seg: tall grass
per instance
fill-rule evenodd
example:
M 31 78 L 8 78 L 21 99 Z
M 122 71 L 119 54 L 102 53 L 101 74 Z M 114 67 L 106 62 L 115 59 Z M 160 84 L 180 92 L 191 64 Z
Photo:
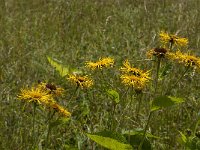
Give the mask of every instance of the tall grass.
M 100 131 L 104 129 L 113 129 L 117 132 L 122 130 L 131 130 L 138 127 L 143 128 L 147 120 L 146 115 L 149 111 L 149 104 L 142 101 L 139 113 L 139 119 L 135 120 L 133 113 L 136 107 L 136 102 L 129 105 L 125 104 L 116 107 L 111 101 L 107 101 L 109 96 L 102 94 L 107 89 L 114 87 L 119 93 L 121 101 L 131 99 L 131 89 L 128 90 L 123 87 L 118 77 L 120 72 L 105 70 L 106 76 L 99 72 L 91 72 L 99 83 L 92 92 L 90 91 L 78 89 L 61 77 L 47 61 L 47 56 L 57 59 L 59 63 L 85 71 L 85 62 L 90 60 L 95 61 L 100 57 L 109 56 L 115 59 L 115 66 L 119 67 L 125 59 L 129 59 L 134 66 L 144 69 L 153 67 L 151 62 L 146 60 L 146 52 L 150 49 L 156 47 L 159 43 L 158 38 L 158 34 L 161 30 L 165 30 L 171 33 L 176 33 L 181 36 L 189 38 L 189 47 L 195 55 L 199 56 L 200 38 L 200 34 L 199 27 L 200 23 L 199 16 L 200 1 L 196 0 L 164 0 L 160 1 L 152 0 L 83 0 L 78 1 L 74 0 L 0 0 L 0 84 L 1 90 L 0 95 L 0 149 L 31 149 L 33 145 L 31 127 L 33 109 L 28 105 L 19 102 L 16 97 L 23 86 L 31 86 L 39 80 L 51 82 L 58 84 L 66 89 L 65 96 L 58 101 L 73 112 L 73 118 L 70 123 L 68 122 L 55 127 L 50 133 L 48 149 L 68 149 L 69 144 L 70 145 L 80 149 L 103 149 L 85 137 L 85 132 L 93 132 Z M 150 129 L 153 134 L 161 137 L 161 140 L 151 140 L 154 149 L 183 149 L 183 147 L 177 139 L 180 135 L 178 131 L 184 132 L 187 129 L 195 130 L 194 129 L 199 116 L 199 74 L 196 72 L 187 72 L 175 88 L 171 89 L 172 95 L 185 98 L 186 102 L 182 105 L 162 110 L 152 115 L 150 122 Z M 45 147 L 45 140 L 47 132 L 47 127 L 44 120 L 44 116 L 49 115 L 38 109 L 35 117 L 35 134 L 38 137 L 34 148 L 41 149 Z M 167 88 L 166 85 L 171 85 L 184 71 L 184 67 L 177 65 L 167 79 L 158 82 L 158 91 L 162 93 L 162 90 Z M 145 90 L 146 94 L 142 97 L 148 101 L 152 93 Z M 109 122 L 110 119 L 114 121 Z M 197 125 L 197 132 L 199 128 Z

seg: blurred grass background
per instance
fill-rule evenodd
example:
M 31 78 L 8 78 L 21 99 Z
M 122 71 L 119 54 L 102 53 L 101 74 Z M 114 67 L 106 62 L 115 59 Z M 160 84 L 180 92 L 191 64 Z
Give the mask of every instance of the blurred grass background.
M 18 135 L 21 134 L 25 136 L 29 129 L 25 126 L 28 118 L 24 119 L 23 113 L 16 100 L 16 96 L 20 88 L 25 85 L 29 85 L 40 80 L 49 80 L 55 82 L 62 82 L 56 80 L 59 78 L 47 61 L 46 56 L 58 59 L 61 63 L 75 67 L 83 67 L 86 60 L 95 60 L 102 56 L 110 56 L 114 58 L 117 64 L 121 64 L 123 60 L 128 59 L 132 62 L 139 65 L 137 61 L 146 58 L 146 51 L 155 47 L 158 43 L 158 33 L 162 30 L 172 33 L 178 33 L 180 36 L 189 38 L 189 49 L 191 49 L 193 54 L 200 55 L 199 49 L 200 45 L 200 1 L 198 0 L 96 0 L 4 0 L 0 0 L 0 90 L 0 149 L 26 149 L 27 145 L 23 145 L 22 141 Z M 180 90 L 178 94 L 183 97 L 187 95 L 186 99 L 194 100 L 190 107 L 194 107 L 194 111 L 198 111 L 199 107 L 198 101 L 199 99 L 199 76 L 197 75 L 190 86 L 184 85 L 184 89 Z M 193 118 L 185 123 L 181 123 L 181 127 L 186 128 L 190 126 L 190 122 Z M 176 71 L 179 72 L 179 67 Z

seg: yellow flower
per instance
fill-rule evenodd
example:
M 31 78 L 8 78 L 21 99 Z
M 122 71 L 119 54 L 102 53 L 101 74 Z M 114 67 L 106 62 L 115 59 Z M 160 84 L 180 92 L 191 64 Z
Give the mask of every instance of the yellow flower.
M 188 42 L 188 39 L 184 38 L 181 38 L 175 35 L 169 34 L 162 31 L 161 30 L 160 35 L 159 33 L 161 43 L 163 43 L 165 45 L 170 43 L 171 45 L 175 44 L 177 46 L 187 46 Z
M 153 56 L 159 57 L 160 58 L 165 57 L 166 54 L 169 50 L 165 48 L 156 48 L 149 50 L 147 53 L 147 57 L 149 58 Z
M 86 62 L 86 67 L 87 67 L 93 70 L 98 69 L 102 69 L 103 67 L 107 68 L 108 67 L 112 67 L 114 63 L 114 59 L 110 58 L 111 57 L 108 57 L 104 58 L 100 58 L 99 61 L 95 62 L 90 62 L 92 61 Z
M 46 91 L 40 89 L 40 88 L 33 87 L 30 89 L 21 89 L 21 93 L 18 95 L 18 99 L 23 100 L 25 100 L 29 102 L 34 102 L 40 104 L 50 100 L 53 99 L 52 95 L 50 94 Z
M 49 83 L 42 82 L 40 83 L 36 86 L 42 90 L 48 91 L 48 92 L 54 96 L 61 96 L 63 94 L 64 90 L 65 89 L 56 86 L 56 85 Z
M 149 77 L 149 72 L 151 71 L 146 71 L 146 72 L 142 70 L 135 68 L 132 67 L 128 60 L 125 60 L 123 63 L 123 68 L 122 66 L 120 70 L 124 73 L 126 74 L 122 74 L 120 78 L 121 78 L 123 84 L 132 86 L 136 89 L 142 90 L 145 86 L 147 82 L 150 82 L 148 81 L 152 78 Z
M 67 110 L 55 102 L 50 102 L 49 104 L 48 102 L 48 107 L 53 109 L 57 112 L 65 117 L 70 117 L 71 115 L 71 113 Z
M 72 75 L 69 75 L 69 79 L 68 77 L 67 79 L 75 83 L 76 85 L 82 87 L 80 88 L 85 88 L 83 87 L 87 88 L 91 87 L 93 84 L 93 80 L 91 79 L 87 76 Z
M 122 74 L 120 78 L 122 79 L 122 83 L 126 85 L 132 86 L 137 89 L 143 89 L 148 81 L 150 80 L 146 78 L 142 78 L 134 75 L 130 75 L 124 74 L 123 76 Z
M 167 56 L 168 58 L 172 60 L 176 60 L 180 63 L 182 63 L 186 66 L 194 67 L 195 66 L 198 68 L 200 68 L 200 58 L 198 58 L 192 55 L 185 53 L 183 53 L 179 51 L 178 51 L 174 53 L 169 53 Z
M 130 73 L 135 76 L 142 78 L 150 79 L 149 76 L 149 72 L 151 71 L 144 72 L 144 71 L 137 68 L 133 68 L 128 60 L 126 60 L 123 62 L 123 66 L 125 66 L 120 68 L 120 69 L 122 72 L 128 74 L 126 73 Z

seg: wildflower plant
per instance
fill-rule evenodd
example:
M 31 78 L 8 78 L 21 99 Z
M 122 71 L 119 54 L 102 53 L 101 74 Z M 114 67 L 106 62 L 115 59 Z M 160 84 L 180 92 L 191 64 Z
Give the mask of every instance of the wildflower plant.
M 183 53 L 180 48 L 185 46 L 186 47 L 188 43 L 187 38 L 181 38 L 175 35 L 169 34 L 162 31 L 159 33 L 161 45 L 151 49 L 146 54 L 148 58 L 151 58 L 152 68 L 144 67 L 145 70 L 137 68 L 127 60 L 124 61 L 121 67 L 115 66 L 114 68 L 114 59 L 110 57 L 99 58 L 97 62 L 87 61 L 84 66 L 89 69 L 83 73 L 70 72 L 70 66 L 66 67 L 54 62 L 49 56 L 48 59 L 50 63 L 60 74 L 63 79 L 73 83 L 68 85 L 72 90 L 69 89 L 70 101 L 70 105 L 73 109 L 73 116 L 71 121 L 66 128 L 71 127 L 71 130 L 77 134 L 87 142 L 89 149 L 95 149 L 93 143 L 87 139 L 87 137 L 106 148 L 111 149 L 130 149 L 132 148 L 142 150 L 144 145 L 148 142 L 151 150 L 151 144 L 149 138 L 156 137 L 150 133 L 150 131 L 154 134 L 159 134 L 156 129 L 158 128 L 151 124 L 160 117 L 157 112 L 162 109 L 163 117 L 167 114 L 165 110 L 167 108 L 184 102 L 183 98 L 178 98 L 172 95 L 171 89 L 178 89 L 177 85 L 188 70 L 179 75 L 181 77 L 174 79 L 170 77 L 174 72 L 173 67 L 169 72 L 161 81 L 160 77 L 161 71 L 170 66 L 177 67 L 175 62 L 182 64 L 188 68 L 200 68 L 200 59 L 197 57 L 188 53 Z M 48 147 L 48 141 L 52 122 L 51 120 L 55 113 L 62 117 L 68 118 L 72 115 L 70 112 L 58 103 L 59 97 L 64 96 L 64 89 L 52 83 L 41 82 L 30 89 L 22 89 L 20 94 L 18 95 L 18 99 L 37 104 L 34 108 L 39 105 L 49 112 L 46 120 L 48 127 L 45 146 Z M 166 85 L 165 81 L 170 79 L 173 83 L 172 86 L 168 84 L 168 88 L 162 88 Z M 137 143 L 133 143 L 132 139 L 137 138 Z M 125 134 L 114 133 L 119 130 Z M 78 93 L 76 97 L 71 101 L 76 93 Z M 107 72 L 113 75 L 114 76 L 108 76 Z M 76 87 L 75 91 L 70 87 Z M 126 90 L 123 86 L 129 87 Z M 142 130 L 139 131 L 135 130 L 138 128 Z M 85 132 L 95 132 L 94 134 Z M 107 130 L 101 131 L 103 128 Z M 120 83 L 120 80 L 122 84 L 115 84 Z M 113 67 L 111 69 L 105 69 Z M 63 74 L 62 70 L 65 70 Z
M 91 87 L 94 83 L 93 84 L 93 80 L 86 75 L 84 76 L 73 74 L 71 74 L 67 79 L 76 85 L 76 87 L 87 88 Z
M 181 51 L 177 51 L 174 53 L 170 53 L 168 54 L 168 58 L 173 61 L 177 61 L 177 62 L 182 64 L 188 67 L 193 67 L 200 68 L 200 58 L 197 57 L 193 55 L 186 53 L 182 53 Z
M 122 81 L 122 83 L 124 83 L 126 85 L 132 86 L 137 89 L 141 89 L 140 90 L 144 88 L 147 83 L 150 79 L 149 74 L 150 71 L 148 71 L 146 72 L 137 68 L 132 67 L 129 61 L 127 60 L 126 59 L 123 63 L 123 67 L 120 68 L 121 72 L 122 70 L 122 75 L 120 77 Z
M 102 70 L 104 68 L 112 67 L 114 64 L 114 59 L 109 57 L 103 57 L 105 58 L 100 58 L 99 61 L 93 62 L 90 61 L 86 62 L 86 67 L 91 69 L 92 70 L 98 69 Z
M 171 48 L 174 44 L 175 45 L 179 47 L 186 46 L 188 45 L 188 39 L 179 37 L 175 35 L 166 33 L 167 32 L 161 31 L 159 35 L 160 37 L 160 42 L 165 46 L 170 45 Z
M 29 88 L 31 89 L 26 88 L 28 89 L 22 88 L 24 89 L 21 89 L 19 96 L 18 94 L 18 99 L 21 100 L 23 100 L 27 102 L 33 102 L 37 104 L 41 104 L 46 102 L 52 99 L 53 99 L 52 95 L 48 93 L 49 92 L 41 89 L 42 88 L 34 87 Z

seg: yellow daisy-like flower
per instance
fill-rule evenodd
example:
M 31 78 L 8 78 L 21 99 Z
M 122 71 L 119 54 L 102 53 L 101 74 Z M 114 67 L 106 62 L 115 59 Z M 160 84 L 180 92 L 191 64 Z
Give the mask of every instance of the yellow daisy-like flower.
M 50 94 L 46 91 L 40 89 L 40 88 L 33 87 L 30 89 L 21 89 L 21 93 L 17 96 L 19 98 L 17 99 L 24 100 L 30 102 L 34 102 L 38 104 L 45 103 L 45 102 L 50 100 L 53 99 L 52 95 Z
M 71 113 L 67 110 L 55 102 L 50 102 L 49 104 L 48 102 L 48 107 L 53 109 L 60 114 L 65 117 L 70 117 L 71 115 Z
M 123 63 L 123 68 L 122 66 L 120 70 L 124 73 L 126 74 L 122 74 L 120 78 L 121 78 L 123 84 L 127 85 L 132 86 L 136 89 L 139 89 L 140 90 L 144 88 L 146 84 L 151 78 L 149 77 L 149 73 L 150 71 L 145 72 L 145 71 L 135 68 L 132 67 L 128 60 L 125 60 Z
M 171 45 L 175 44 L 177 46 L 187 46 L 188 44 L 188 39 L 186 38 L 181 38 L 175 35 L 169 34 L 162 31 L 161 30 L 160 35 L 159 33 L 161 43 L 163 43 L 165 45 L 170 43 Z
M 80 88 L 85 88 L 83 87 L 87 88 L 91 87 L 93 84 L 93 80 L 91 79 L 87 76 L 72 75 L 69 75 L 69 77 L 67 79 L 75 83 L 76 85 L 82 87 Z
M 146 78 L 142 78 L 134 75 L 130 75 L 124 74 L 123 76 L 122 74 L 120 78 L 122 79 L 122 83 L 126 85 L 132 86 L 137 89 L 143 89 L 148 81 L 150 80 Z
M 126 73 L 130 73 L 135 76 L 142 78 L 150 79 L 149 76 L 149 72 L 151 71 L 144 72 L 144 71 L 137 68 L 132 67 L 129 61 L 127 60 L 126 59 L 123 63 L 123 66 L 125 66 L 120 68 L 120 69 L 122 72 L 128 74 Z
M 165 48 L 155 48 L 150 50 L 149 50 L 146 55 L 147 55 L 148 58 L 151 58 L 153 56 L 159 57 L 160 58 L 165 57 L 166 54 L 169 50 Z
M 104 58 L 100 58 L 99 61 L 95 62 L 90 62 L 92 61 L 86 62 L 86 67 L 87 67 L 93 70 L 98 69 L 102 69 L 104 67 L 108 68 L 106 67 L 112 67 L 114 63 L 114 59 L 110 58 L 111 57 L 108 57 Z
M 192 55 L 185 53 L 183 53 L 179 51 L 178 51 L 174 53 L 169 53 L 167 56 L 168 58 L 172 60 L 176 60 L 180 63 L 182 63 L 186 66 L 191 66 L 189 67 L 197 66 L 195 67 L 200 68 L 200 58 L 198 58 Z
M 56 85 L 49 83 L 42 82 L 40 83 L 36 86 L 42 90 L 48 91 L 48 92 L 54 96 L 59 96 L 63 95 L 64 89 L 56 86 Z

